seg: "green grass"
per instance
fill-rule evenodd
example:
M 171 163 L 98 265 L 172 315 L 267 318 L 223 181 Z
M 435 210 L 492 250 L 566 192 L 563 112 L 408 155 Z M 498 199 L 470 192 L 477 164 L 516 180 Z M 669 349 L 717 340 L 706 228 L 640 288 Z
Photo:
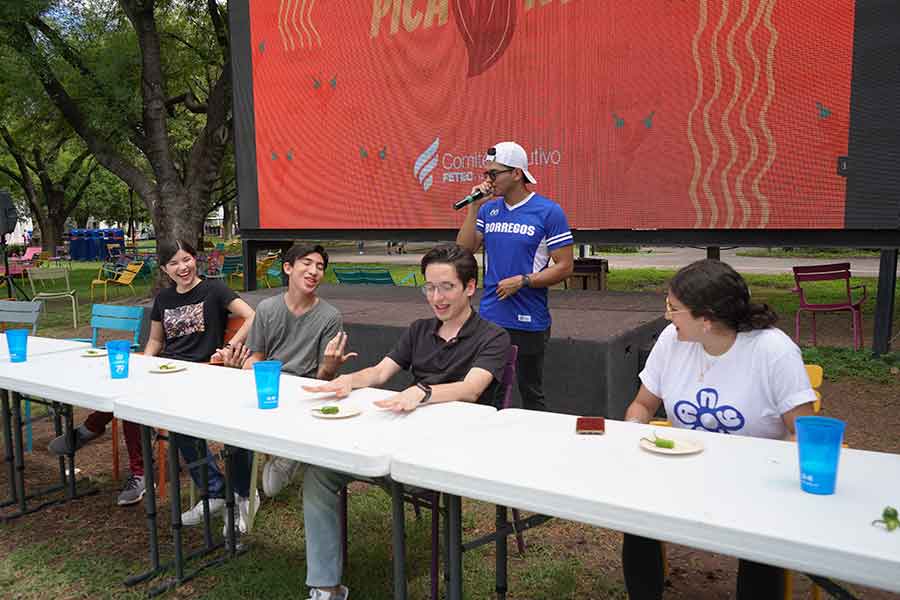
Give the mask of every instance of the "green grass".
M 736 254 L 739 256 L 781 258 L 817 258 L 828 259 L 833 258 L 837 259 L 856 258 L 874 258 L 880 255 L 880 250 L 853 248 L 752 248 L 739 250 Z
M 852 377 L 879 383 L 889 383 L 898 381 L 898 370 L 900 370 L 900 352 L 893 352 L 876 358 L 869 352 L 856 352 L 851 348 L 817 347 L 803 348 L 804 363 L 817 364 L 823 367 L 826 379 L 831 380 L 837 380 L 847 377 Z
M 115 530 L 124 528 L 120 521 L 144 518 L 140 511 L 112 508 L 107 526 L 87 531 L 75 520 L 58 517 L 52 541 L 41 539 L 25 520 L 17 531 L 0 530 L 0 541 L 17 547 L 0 557 L 0 598 L 144 598 L 150 586 L 141 585 L 129 590 L 122 585 L 123 579 L 146 568 L 142 559 L 124 558 Z M 297 482 L 275 498 L 266 501 L 256 519 L 253 533 L 245 539 L 250 552 L 207 571 L 180 591 L 163 597 L 188 596 L 213 600 L 256 598 L 287 599 L 304 598 L 306 569 L 302 505 Z M 568 598 L 581 597 L 625 599 L 620 582 L 610 581 L 586 565 L 576 552 L 590 552 L 590 547 L 571 552 L 560 545 L 545 542 L 549 527 L 582 528 L 589 536 L 594 528 L 556 521 L 526 534 L 530 546 L 524 557 L 517 556 L 511 539 L 510 568 L 510 587 L 516 598 Z M 389 496 L 376 485 L 353 487 L 349 497 L 350 562 L 345 571 L 344 583 L 353 591 L 352 596 L 369 600 L 388 600 L 392 598 L 391 511 Z M 407 506 L 407 573 L 410 598 L 428 598 L 430 586 L 430 515 L 426 510 L 418 520 Z M 464 587 L 467 598 L 490 598 L 495 587 L 493 546 L 488 545 L 464 553 Z M 494 523 L 494 506 L 464 500 L 464 539 L 471 539 L 487 532 Z M 140 556 L 146 541 L 143 532 L 128 544 L 128 556 Z M 83 501 L 93 503 L 110 501 L 103 496 L 115 493 L 108 483 L 99 495 Z M 166 536 L 168 505 L 160 505 L 161 531 Z M 185 532 L 195 545 L 199 540 L 196 529 L 189 529 Z M 168 560 L 169 545 L 162 543 L 163 560 Z M 214 520 L 215 532 L 220 531 L 221 518 Z

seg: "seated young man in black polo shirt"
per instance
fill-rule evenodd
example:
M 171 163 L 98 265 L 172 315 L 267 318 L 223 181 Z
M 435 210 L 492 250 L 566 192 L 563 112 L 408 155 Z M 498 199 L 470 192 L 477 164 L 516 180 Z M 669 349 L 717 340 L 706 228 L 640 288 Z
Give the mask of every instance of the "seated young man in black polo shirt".
M 430 404 L 454 401 L 475 402 L 499 406 L 500 384 L 510 345 L 508 332 L 496 325 L 481 319 L 469 304 L 477 285 L 477 263 L 472 253 L 456 244 L 446 244 L 434 248 L 423 257 L 421 266 L 426 282 L 422 289 L 435 317 L 415 321 L 404 333 L 392 351 L 375 366 L 339 377 L 324 385 L 304 387 L 309 392 L 332 392 L 339 398 L 348 396 L 354 388 L 381 386 L 401 370 L 410 370 L 416 384 L 387 399 L 376 402 L 378 406 L 400 412 L 409 412 Z M 307 584 L 310 588 L 310 600 L 346 600 L 350 591 L 341 584 L 342 560 L 339 526 L 339 490 L 356 477 L 320 467 L 308 466 L 305 471 L 303 492 L 307 566 Z

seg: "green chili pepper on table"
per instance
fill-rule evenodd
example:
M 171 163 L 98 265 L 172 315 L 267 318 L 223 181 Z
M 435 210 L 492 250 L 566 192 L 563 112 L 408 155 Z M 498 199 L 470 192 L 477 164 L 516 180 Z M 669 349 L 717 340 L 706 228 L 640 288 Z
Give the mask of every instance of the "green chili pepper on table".
M 654 444 L 656 447 L 668 449 L 674 449 L 675 441 L 671 439 L 661 438 L 654 433 L 654 439 L 642 438 L 647 441 Z
M 898 510 L 890 505 L 884 508 L 882 515 L 882 519 L 876 520 L 872 522 L 872 525 L 881 524 L 886 528 L 889 533 L 900 527 L 900 517 L 898 517 Z
M 339 407 L 335 406 L 326 406 L 319 409 L 322 414 L 327 414 L 331 415 L 334 414 L 338 414 L 339 410 Z

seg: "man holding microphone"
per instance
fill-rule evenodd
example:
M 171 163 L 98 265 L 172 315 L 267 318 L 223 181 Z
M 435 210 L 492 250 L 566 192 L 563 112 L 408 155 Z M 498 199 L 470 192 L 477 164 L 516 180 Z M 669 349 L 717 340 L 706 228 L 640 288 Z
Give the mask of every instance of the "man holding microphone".
M 485 159 L 484 182 L 472 189 L 472 195 L 481 194 L 481 198 L 468 205 L 466 217 L 457 236 L 457 243 L 473 252 L 484 244 L 487 257 L 487 267 L 479 312 L 482 317 L 501 326 L 509 332 L 512 344 L 518 346 L 517 378 L 524 409 L 546 410 L 542 383 L 544 355 L 551 328 L 547 288 L 567 278 L 574 271 L 573 240 L 564 211 L 557 203 L 528 189 L 529 184 L 536 184 L 536 180 L 528 170 L 528 159 L 525 150 L 516 142 L 500 142 L 489 150 Z

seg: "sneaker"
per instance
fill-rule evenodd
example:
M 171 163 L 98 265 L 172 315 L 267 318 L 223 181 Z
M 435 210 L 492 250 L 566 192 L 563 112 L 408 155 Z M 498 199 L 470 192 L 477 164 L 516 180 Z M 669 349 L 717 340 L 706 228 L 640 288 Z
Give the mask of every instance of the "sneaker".
M 203 523 L 204 514 L 203 507 L 203 502 L 201 499 L 194 507 L 187 511 L 183 512 L 181 516 L 182 524 L 188 526 L 194 526 Z M 224 510 L 226 501 L 222 498 L 209 498 L 209 514 L 212 516 Z
M 75 429 L 75 452 L 88 443 L 103 434 L 105 430 L 98 433 L 94 433 L 88 429 L 83 424 Z M 70 450 L 68 443 L 68 436 L 64 434 L 53 439 L 48 446 L 48 450 L 53 454 L 60 456 L 68 454 Z
M 125 506 L 135 504 L 141 501 L 146 492 L 144 480 L 143 476 L 130 475 L 126 481 L 124 486 L 118 497 L 117 502 L 118 506 Z
M 237 530 L 241 534 L 246 534 L 248 530 L 248 523 L 250 522 L 249 507 L 249 498 L 242 497 L 235 493 L 235 500 L 238 510 L 236 511 L 237 523 Z M 223 537 L 227 538 L 228 531 L 227 528 L 227 515 L 224 520 L 223 529 Z M 257 509 L 258 509 L 260 500 L 258 492 L 254 490 Z
M 273 497 L 279 493 L 293 478 L 296 474 L 300 466 L 300 462 L 289 459 L 280 457 L 273 457 L 265 463 L 262 476 L 263 490 L 266 496 Z
M 309 600 L 348 600 L 349 596 L 349 589 L 341 584 L 339 592 L 327 592 L 317 588 L 311 588 Z

